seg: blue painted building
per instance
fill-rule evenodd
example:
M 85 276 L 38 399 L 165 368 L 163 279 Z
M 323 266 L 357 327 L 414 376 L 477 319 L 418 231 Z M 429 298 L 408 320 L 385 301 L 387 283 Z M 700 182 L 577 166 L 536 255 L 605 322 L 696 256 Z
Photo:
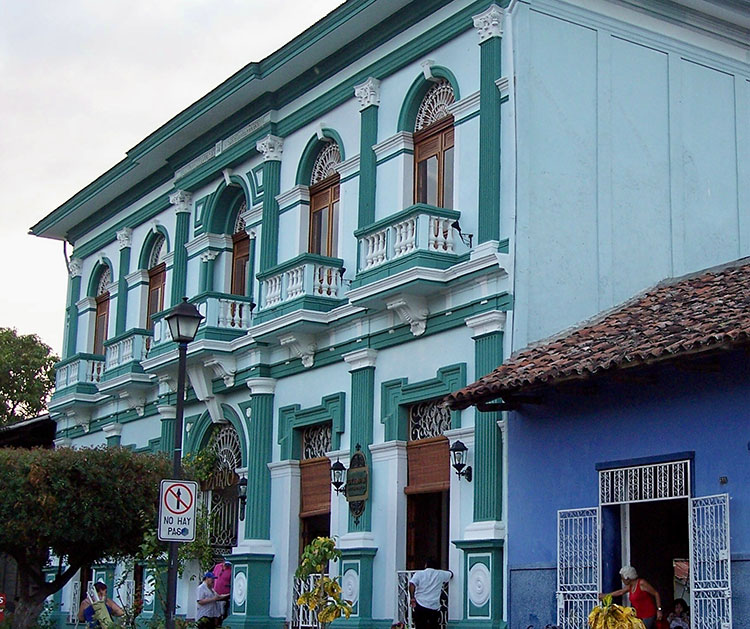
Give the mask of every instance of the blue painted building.
M 746 312 L 750 303 L 750 260 L 675 281 L 666 282 L 610 312 L 538 346 L 521 351 L 489 375 L 451 397 L 457 408 L 499 404 L 508 410 L 508 543 L 510 628 L 557 623 L 566 628 L 582 627 L 598 593 L 620 589 L 619 567 L 630 564 L 660 592 L 665 616 L 673 599 L 682 598 L 691 604 L 693 627 L 746 627 L 750 621 L 750 419 L 746 401 L 750 388 L 750 326 Z

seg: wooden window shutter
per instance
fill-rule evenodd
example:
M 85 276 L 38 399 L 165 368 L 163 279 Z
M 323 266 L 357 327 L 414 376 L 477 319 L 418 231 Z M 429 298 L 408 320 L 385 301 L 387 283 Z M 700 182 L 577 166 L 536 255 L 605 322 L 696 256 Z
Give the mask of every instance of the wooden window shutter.
M 450 472 L 451 468 L 450 461 L 449 442 L 447 438 L 443 436 L 431 438 L 407 443 L 408 477 L 408 484 L 405 490 L 406 494 L 436 492 L 450 490 Z
M 300 509 L 300 517 L 305 517 L 330 513 L 331 486 L 330 475 L 330 461 L 326 458 L 318 458 L 300 461 L 301 502 Z

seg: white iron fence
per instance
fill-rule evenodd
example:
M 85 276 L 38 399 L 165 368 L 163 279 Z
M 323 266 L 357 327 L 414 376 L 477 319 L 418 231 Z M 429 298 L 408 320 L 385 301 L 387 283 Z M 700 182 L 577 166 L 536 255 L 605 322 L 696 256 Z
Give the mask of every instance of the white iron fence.
M 293 583 L 292 616 L 291 629 L 319 629 L 320 625 L 317 618 L 317 613 L 304 606 L 300 606 L 297 601 L 301 595 L 312 590 L 314 585 L 314 581 L 322 575 L 314 574 L 304 578 L 299 578 L 295 577 Z
M 557 624 L 563 629 L 588 629 L 587 617 L 592 608 L 598 604 L 598 594 L 601 590 L 600 566 L 601 562 L 601 544 L 598 508 L 581 509 L 558 511 L 558 534 L 557 538 L 558 552 L 557 585 Z
M 690 531 L 691 549 L 690 567 L 691 615 L 694 629 L 730 629 L 732 624 L 731 574 L 729 520 L 729 498 L 727 494 L 711 496 L 691 499 L 691 527 Z

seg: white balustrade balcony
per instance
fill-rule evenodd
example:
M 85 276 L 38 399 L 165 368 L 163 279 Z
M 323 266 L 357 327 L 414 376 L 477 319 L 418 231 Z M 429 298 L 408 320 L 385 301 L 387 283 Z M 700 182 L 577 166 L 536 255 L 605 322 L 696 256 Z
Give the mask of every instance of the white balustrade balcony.
M 95 354 L 77 354 L 64 364 L 57 367 L 56 372 L 56 388 L 58 391 L 67 387 L 76 385 L 80 383 L 87 384 L 98 384 L 103 374 L 105 361 L 103 357 Z
M 142 329 L 136 329 L 104 342 L 105 348 L 105 371 L 111 371 L 121 366 L 134 361 L 139 361 L 145 358 L 151 339 L 152 335 L 150 331 Z
M 368 271 L 418 251 L 445 254 L 456 254 L 456 240 L 452 224 L 460 218 L 460 212 L 430 206 L 422 204 L 418 204 L 356 232 L 359 253 L 358 262 L 358 271 Z
M 252 315 L 255 305 L 251 297 L 242 296 L 219 293 L 205 293 L 194 300 L 199 311 L 204 318 L 201 325 L 218 328 L 234 330 L 248 330 L 252 325 Z
M 337 300 L 342 298 L 342 288 L 343 260 L 325 257 L 314 254 L 303 254 L 259 276 L 261 284 L 261 310 L 280 305 L 300 297 L 319 297 Z

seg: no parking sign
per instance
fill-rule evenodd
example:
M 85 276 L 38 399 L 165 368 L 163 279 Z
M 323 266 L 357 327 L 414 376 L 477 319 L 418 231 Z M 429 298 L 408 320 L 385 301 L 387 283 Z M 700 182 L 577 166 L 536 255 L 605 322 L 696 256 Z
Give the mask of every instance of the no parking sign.
M 197 487 L 197 483 L 192 481 L 172 480 L 162 480 L 160 484 L 158 539 L 162 541 L 191 542 L 195 540 L 195 522 Z

